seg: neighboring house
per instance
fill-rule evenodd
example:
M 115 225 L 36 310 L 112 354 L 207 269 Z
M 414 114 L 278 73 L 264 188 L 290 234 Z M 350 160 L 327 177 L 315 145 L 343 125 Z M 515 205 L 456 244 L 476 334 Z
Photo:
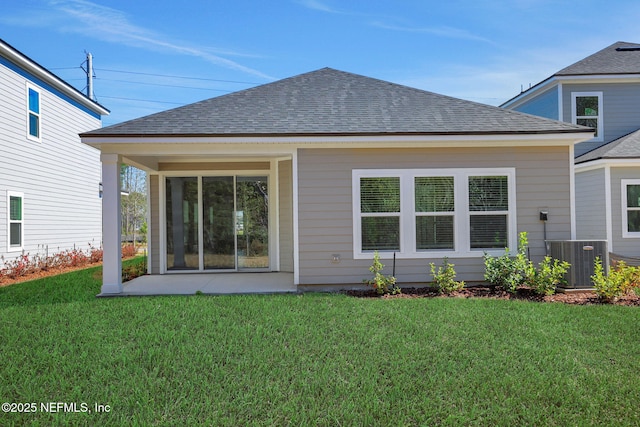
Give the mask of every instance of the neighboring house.
M 0 254 L 7 262 L 23 254 L 44 256 L 75 247 L 85 249 L 90 245 L 101 246 L 101 200 L 99 194 L 101 177 L 100 154 L 98 150 L 81 143 L 78 134 L 101 126 L 101 115 L 109 114 L 107 110 L 5 42 L 0 40 Z
M 548 238 L 571 239 L 573 145 L 594 136 L 591 129 L 462 100 L 367 77 L 326 68 L 82 134 L 82 141 L 102 151 L 105 199 L 103 216 L 105 235 L 104 294 L 122 292 L 119 251 L 119 166 L 123 161 L 149 172 L 149 265 L 151 274 L 288 271 L 298 289 L 313 289 L 315 285 L 355 286 L 368 276 L 374 250 L 379 250 L 390 274 L 395 253 L 397 278 L 402 286 L 430 281 L 428 262 L 441 263 L 444 257 L 455 263 L 459 278 L 471 282 L 484 280 L 483 253 L 503 254 L 505 247 L 516 249 L 518 232 L 528 231 L 533 259 L 539 260 L 545 252 L 540 210 L 549 211 Z
M 594 138 L 576 146 L 575 157 L 576 213 L 577 238 L 606 240 L 613 258 L 640 258 L 640 116 L 637 108 L 640 103 L 640 44 L 617 42 L 594 54 L 563 69 L 502 105 L 505 108 L 592 127 L 596 132 Z

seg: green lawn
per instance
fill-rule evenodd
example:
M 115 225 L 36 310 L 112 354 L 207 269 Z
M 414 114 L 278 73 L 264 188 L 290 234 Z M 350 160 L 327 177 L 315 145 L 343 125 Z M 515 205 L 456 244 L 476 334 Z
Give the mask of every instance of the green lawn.
M 426 425 L 608 425 L 640 425 L 640 310 L 636 307 L 608 306 L 575 306 L 507 300 L 423 299 L 359 299 L 336 294 L 144 297 L 95 299 L 100 287 L 99 270 L 95 268 L 0 289 L 0 402 L 37 403 L 37 413 L 0 413 L 0 425 L 194 425 Z M 50 402 L 76 403 L 78 412 L 44 413 L 40 404 Z M 109 413 L 94 413 L 95 404 L 108 405 Z

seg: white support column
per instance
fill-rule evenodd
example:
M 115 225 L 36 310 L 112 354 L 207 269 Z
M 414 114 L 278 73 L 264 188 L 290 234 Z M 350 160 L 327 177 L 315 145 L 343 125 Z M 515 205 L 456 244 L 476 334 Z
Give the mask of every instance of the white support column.
M 121 157 L 116 154 L 101 154 L 102 166 L 102 178 L 103 188 L 102 211 L 103 255 L 103 282 L 101 290 L 102 294 L 117 294 L 122 293 L 121 226 L 121 190 L 120 173 Z

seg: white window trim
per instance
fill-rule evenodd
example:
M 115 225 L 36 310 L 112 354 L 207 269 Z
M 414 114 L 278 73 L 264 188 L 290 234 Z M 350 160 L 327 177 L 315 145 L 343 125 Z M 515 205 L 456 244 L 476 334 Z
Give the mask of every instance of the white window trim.
M 24 193 L 11 191 L 7 191 L 6 204 L 7 202 L 7 223 L 6 221 L 7 229 L 7 252 L 18 252 L 24 250 L 24 230 L 25 214 Z M 19 221 L 12 221 L 10 218 L 10 197 L 20 197 L 22 204 L 22 219 Z M 12 223 L 21 223 L 21 234 L 20 238 L 21 246 L 12 246 L 10 242 L 11 242 L 11 238 L 10 229 Z
M 25 116 L 26 120 L 26 133 L 27 139 L 38 142 L 42 142 L 42 93 L 41 89 L 27 82 L 25 91 L 26 95 L 26 103 L 25 108 L 26 112 Z M 38 118 L 38 137 L 31 135 L 30 130 L 30 115 L 32 113 L 29 107 L 29 90 L 32 90 L 38 93 L 38 104 L 39 112 L 36 114 Z
M 628 232 L 627 203 L 627 185 L 640 185 L 640 179 L 621 179 L 621 197 L 622 235 L 623 238 L 640 238 L 640 232 Z
M 470 168 L 466 169 L 390 169 L 386 170 L 368 169 L 352 169 L 353 244 L 353 251 L 354 259 L 371 259 L 373 251 L 362 251 L 361 211 L 360 198 L 360 178 L 395 177 L 400 177 L 401 206 L 400 221 L 400 251 L 380 251 L 380 257 L 384 259 L 391 259 L 395 254 L 397 258 L 474 258 L 481 257 L 486 253 L 494 255 L 500 255 L 504 253 L 504 248 L 485 250 L 472 250 L 469 235 L 469 220 L 470 214 L 468 196 L 468 177 L 473 176 L 508 176 L 509 203 L 508 218 L 508 246 L 513 253 L 517 247 L 516 168 Z M 426 177 L 434 177 L 445 176 L 454 177 L 455 200 L 454 225 L 454 250 L 416 250 L 415 229 L 414 177 Z
M 576 98 L 579 97 L 594 97 L 594 96 L 598 98 L 598 116 L 589 116 L 597 119 L 598 124 L 597 129 L 597 136 L 590 141 L 604 141 L 604 133 L 603 110 L 603 92 L 593 92 L 571 92 L 571 113 L 572 123 L 577 125 L 577 120 L 578 118 L 576 108 Z M 584 118 L 588 116 L 580 116 L 580 118 Z

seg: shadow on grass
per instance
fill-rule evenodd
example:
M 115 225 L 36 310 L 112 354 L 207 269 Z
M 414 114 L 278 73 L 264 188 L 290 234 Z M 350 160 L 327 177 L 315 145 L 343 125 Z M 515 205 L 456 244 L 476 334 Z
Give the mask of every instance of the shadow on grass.
M 8 307 L 80 302 L 95 301 L 101 289 L 102 279 L 102 265 L 85 269 L 20 283 L 0 288 L 0 309 Z M 123 261 L 123 270 L 129 271 L 130 267 L 144 262 L 140 257 Z
M 92 300 L 100 292 L 102 272 L 102 267 L 100 266 L 44 278 L 12 285 L 0 288 L 0 308 L 15 306 L 21 306 L 66 303 Z

